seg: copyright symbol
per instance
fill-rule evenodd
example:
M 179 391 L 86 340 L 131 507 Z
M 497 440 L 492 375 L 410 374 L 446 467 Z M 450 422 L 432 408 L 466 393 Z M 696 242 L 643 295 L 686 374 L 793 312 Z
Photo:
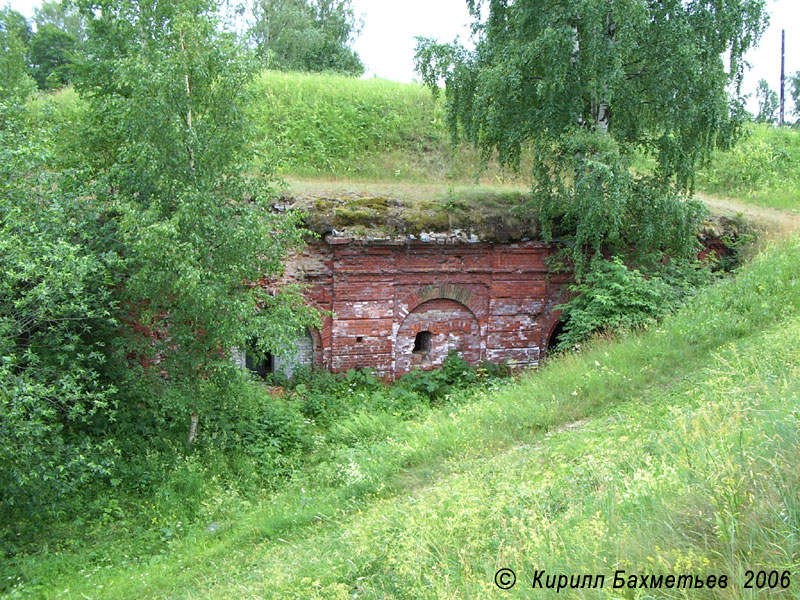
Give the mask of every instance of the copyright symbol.
M 516 576 L 513 570 L 506 568 L 502 568 L 495 573 L 494 581 L 498 588 L 505 590 L 513 588 L 516 582 Z

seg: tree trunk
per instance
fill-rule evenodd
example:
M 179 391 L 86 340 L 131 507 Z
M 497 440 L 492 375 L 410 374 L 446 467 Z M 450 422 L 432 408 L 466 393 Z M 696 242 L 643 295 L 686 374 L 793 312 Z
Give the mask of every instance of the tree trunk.
M 187 133 L 188 139 L 186 148 L 189 160 L 190 171 L 195 172 L 195 157 L 192 142 L 193 135 L 192 114 L 192 84 L 188 66 L 184 75 L 187 103 L 185 122 L 187 129 Z M 180 43 L 182 51 L 186 54 L 186 45 L 182 30 L 180 33 Z
M 187 441 L 187 445 L 192 446 L 196 438 L 196 435 L 199 417 L 198 413 L 195 411 L 190 418 L 190 423 Z

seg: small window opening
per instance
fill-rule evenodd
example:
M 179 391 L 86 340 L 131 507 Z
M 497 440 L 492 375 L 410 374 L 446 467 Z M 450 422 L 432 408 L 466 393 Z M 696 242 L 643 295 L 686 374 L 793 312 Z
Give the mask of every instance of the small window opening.
M 357 336 L 356 341 L 359 343 L 363 342 L 364 339 L 363 336 Z
M 413 351 L 412 352 L 416 354 L 428 354 L 431 348 L 432 334 L 430 331 L 421 331 L 416 334 Z

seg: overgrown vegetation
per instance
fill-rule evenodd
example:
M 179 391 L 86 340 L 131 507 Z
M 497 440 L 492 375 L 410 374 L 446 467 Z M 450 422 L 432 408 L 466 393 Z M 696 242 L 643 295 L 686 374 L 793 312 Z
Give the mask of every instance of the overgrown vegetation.
M 591 571 L 615 568 L 724 571 L 740 584 L 743 568 L 797 569 L 797 544 L 796 445 L 800 358 L 794 342 L 800 334 L 800 242 L 791 239 L 756 261 L 737 279 L 700 291 L 709 274 L 677 259 L 663 264 L 663 251 L 691 246 L 700 211 L 680 209 L 654 178 L 627 173 L 614 198 L 633 190 L 645 204 L 625 204 L 628 223 L 585 233 L 584 241 L 616 229 L 620 241 L 649 249 L 647 275 L 622 259 L 599 262 L 574 289 L 564 345 L 585 344 L 581 356 L 565 355 L 519 382 L 497 365 L 471 366 L 453 353 L 437 371 L 415 371 L 388 387 L 370 371 L 302 372 L 275 388 L 250 379 L 230 363 L 228 349 L 257 337 L 263 350 L 284 348 L 297 331 L 316 319 L 294 288 L 272 296 L 246 283 L 277 274 L 285 252 L 301 243 L 300 216 L 270 211 L 278 192 L 271 172 L 303 177 L 466 182 L 482 169 L 484 182 L 520 182 L 481 151 L 449 145 L 445 104 L 419 86 L 267 71 L 251 82 L 256 63 L 217 18 L 215 3 L 203 0 L 86 2 L 45 4 L 37 14 L 41 43 L 38 51 L 28 24 L 9 8 L 0 10 L 0 519 L 0 595 L 7 597 L 310 597 L 491 595 L 495 566 Z M 538 222 L 516 208 L 531 198 L 514 188 L 492 193 L 452 185 L 435 196 L 412 195 L 399 221 L 390 195 L 311 198 L 304 206 L 326 227 L 370 228 L 380 218 L 405 235 L 460 227 L 502 242 L 539 234 Z M 798 133 L 758 126 L 737 150 L 717 154 L 698 180 L 704 189 L 782 208 L 797 208 Z M 324 65 L 326 40 L 311 38 L 301 68 L 358 71 L 347 44 L 355 24 L 348 2 L 261 2 L 261 9 L 338 10 L 338 65 Z M 566 141 L 588 166 L 577 186 L 588 200 L 599 189 L 590 174 L 614 162 L 618 148 L 591 136 Z M 581 231 L 581 206 L 554 219 L 561 231 Z M 284 68 L 300 54 L 282 56 L 265 42 L 262 57 Z M 538 157 L 521 143 L 518 157 L 525 177 Z M 59 86 L 74 78 L 76 88 L 30 98 L 33 89 Z M 663 228 L 682 233 L 674 247 L 659 242 Z M 586 120 L 603 123 L 601 104 L 591 101 Z M 622 332 L 619 341 L 602 339 L 609 328 Z
M 800 128 L 780 128 L 769 125 L 755 125 L 749 127 L 745 138 L 729 151 L 716 153 L 709 164 L 698 174 L 698 188 L 709 193 L 736 198 L 763 206 L 800 212 Z
M 528 158 L 523 152 L 521 173 L 501 169 L 494 160 L 483 166 L 478 153 L 464 145 L 452 149 L 446 125 L 442 99 L 434 100 L 422 86 L 378 80 L 363 80 L 334 75 L 263 72 L 255 81 L 248 111 L 258 155 L 256 171 L 312 180 L 295 182 L 298 195 L 312 195 L 315 180 L 354 180 L 385 182 L 406 185 L 448 181 L 458 190 L 477 179 L 483 184 L 471 194 L 492 194 L 491 187 L 512 188 L 529 199 L 529 190 L 522 184 Z M 783 210 L 800 210 L 800 130 L 753 124 L 731 150 L 714 152 L 709 163 L 697 172 L 697 190 Z M 55 158 L 59 167 L 70 168 L 80 163 L 82 150 L 76 120 L 84 105 L 69 88 L 37 99 L 30 104 L 31 126 L 56 128 L 61 140 L 72 140 L 72 146 L 64 146 Z M 637 155 L 632 168 L 642 172 L 652 172 L 654 161 Z M 448 201 L 447 185 L 435 200 Z M 401 195 L 396 191 L 385 196 Z
M 72 552 L 87 550 L 101 538 L 109 536 L 121 544 L 129 535 L 136 535 L 136 550 L 145 554 L 157 552 L 163 543 L 181 534 L 181 529 L 209 516 L 207 503 L 225 498 L 241 507 L 316 473 L 322 481 L 339 481 L 343 474 L 330 462 L 410 421 L 424 418 L 438 407 L 461 405 L 487 389 L 498 387 L 509 373 L 504 367 L 488 364 L 472 367 L 456 354 L 451 354 L 438 371 L 412 371 L 390 387 L 369 370 L 333 374 L 317 370 L 300 370 L 290 381 L 278 376 L 281 387 L 271 387 L 232 371 L 227 389 L 219 389 L 218 410 L 203 420 L 203 432 L 188 453 L 178 437 L 163 434 L 163 423 L 139 421 L 139 427 L 150 428 L 141 437 L 115 440 L 130 457 L 109 468 L 113 474 L 112 495 L 101 492 L 109 487 L 107 481 L 74 491 L 79 495 L 70 502 L 59 499 L 58 507 L 26 497 L 15 498 L 26 507 L 6 507 L 7 514 L 21 517 L 3 522 L 0 532 L 8 552 L 34 552 L 44 542 Z M 69 456 L 76 448 L 64 448 L 62 454 L 39 455 L 42 473 L 56 464 L 70 465 Z M 42 437 L 31 427 L 18 431 L 19 437 L 30 436 L 32 458 Z M 37 521 L 28 518 L 22 508 L 39 510 Z M 75 530 L 89 527 L 89 534 L 74 538 Z M 147 443 L 145 454 L 135 448 L 136 443 Z M 143 506 L 142 498 L 155 499 Z M 80 513 L 70 510 L 77 503 Z
M 746 0 L 721 6 L 693 3 L 632 3 L 624 1 L 568 0 L 557 8 L 545 7 L 535 0 L 520 0 L 513 3 L 469 2 L 475 48 L 419 38 L 415 57 L 416 69 L 435 95 L 443 81 L 452 138 L 464 138 L 488 156 L 496 152 L 502 164 L 519 165 L 524 149 L 529 149 L 533 167 L 527 176 L 546 240 L 553 239 L 555 224 L 565 221 L 570 243 L 565 249 L 579 278 L 606 253 L 625 254 L 648 269 L 666 253 L 676 260 L 690 259 L 695 251 L 692 237 L 702 218 L 702 206 L 690 199 L 697 169 L 714 148 L 729 149 L 744 119 L 741 79 L 744 67 L 743 54 L 757 41 L 766 23 L 765 0 Z M 631 162 L 637 151 L 653 158 L 656 166 L 647 176 L 631 172 Z
M 269 179 L 249 179 L 242 91 L 254 71 L 236 40 L 219 25 L 212 2 L 189 0 L 141 5 L 123 0 L 115 3 L 85 4 L 91 32 L 85 46 L 92 59 L 81 65 L 78 87 L 84 103 L 78 108 L 68 101 L 71 131 L 45 108 L 41 120 L 27 118 L 25 102 L 31 86 L 19 37 L 0 28 L 4 77 L 0 90 L 2 174 L 0 181 L 0 466 L 0 507 L 6 524 L 15 523 L 34 534 L 46 530 L 49 523 L 87 513 L 96 519 L 105 494 L 121 486 L 130 494 L 146 489 L 154 452 L 166 465 L 178 463 L 196 444 L 224 452 L 238 436 L 243 422 L 259 413 L 236 412 L 243 386 L 226 351 L 257 335 L 266 350 L 284 346 L 297 330 L 317 321 L 296 289 L 285 289 L 274 295 L 247 283 L 279 274 L 285 253 L 303 242 L 297 214 L 275 215 L 268 204 L 274 194 Z M 10 552 L 18 537 L 4 526 L 1 536 Z
M 493 159 L 484 165 L 478 152 L 462 144 L 453 149 L 450 143 L 442 98 L 434 99 L 421 86 L 377 80 L 358 80 L 337 76 L 267 73 L 258 80 L 251 116 L 256 124 L 264 164 L 274 164 L 278 173 L 294 178 L 351 179 L 414 182 L 439 181 L 468 182 L 477 178 L 485 184 L 515 184 L 519 190 L 527 192 L 522 183 L 530 164 L 528 152 L 523 148 L 521 172 L 501 168 Z M 782 209 L 800 209 L 800 129 L 750 124 L 742 138 L 732 149 L 715 151 L 706 165 L 698 171 L 696 185 L 699 191 L 736 198 L 746 202 Z M 632 163 L 636 171 L 652 172 L 656 163 L 638 156 Z
M 444 106 L 420 85 L 399 83 L 376 79 L 362 80 L 333 75 L 307 75 L 292 73 L 265 72 L 255 83 L 257 98 L 252 105 L 251 118 L 262 142 L 259 146 L 265 164 L 274 166 L 279 174 L 306 177 L 382 179 L 413 181 L 417 180 L 468 179 L 475 176 L 481 166 L 477 154 L 463 149 L 457 152 L 450 147 L 444 119 Z
M 640 573 L 724 573 L 730 577 L 729 590 L 742 590 L 744 569 L 799 569 L 790 549 L 797 544 L 796 439 L 800 406 L 800 356 L 793 342 L 800 333 L 799 241 L 796 237 L 764 253 L 734 279 L 706 289 L 658 327 L 614 341 L 596 340 L 582 354 L 565 356 L 519 382 L 448 399 L 407 419 L 392 417 L 396 407 L 340 415 L 323 439 L 312 436 L 318 462 L 278 490 L 247 497 L 220 483 L 222 464 L 202 455 L 191 456 L 154 490 L 153 501 L 112 508 L 110 518 L 84 541 L 72 538 L 41 553 L 6 564 L 9 597 L 143 597 L 253 597 L 350 598 L 355 591 L 364 596 L 450 597 L 453 592 L 492 597 L 494 571 L 506 565 L 527 579 L 535 570 L 609 573 L 617 569 Z M 180 506 L 203 490 L 190 524 Z M 269 418 L 291 430 L 309 425 L 274 415 Z M 357 407 L 370 387 L 351 381 Z M 151 522 L 148 527 L 132 525 L 142 512 Z M 698 597 L 726 597 L 705 588 Z M 292 395 L 271 405 L 295 401 Z
M 680 262 L 668 262 L 647 276 L 637 269 L 626 265 L 620 256 L 600 261 L 595 268 L 590 269 L 585 279 L 570 286 L 571 299 L 560 307 L 562 311 L 561 316 L 564 326 L 556 350 L 574 349 L 595 334 L 640 329 L 655 322 L 684 304 L 688 298 L 710 282 L 712 276 L 709 265 Z

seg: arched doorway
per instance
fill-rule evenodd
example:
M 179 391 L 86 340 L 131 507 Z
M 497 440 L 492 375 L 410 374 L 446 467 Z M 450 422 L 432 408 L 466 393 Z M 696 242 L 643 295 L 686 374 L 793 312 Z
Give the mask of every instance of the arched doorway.
M 399 328 L 395 341 L 395 375 L 399 376 L 409 372 L 414 367 L 427 369 L 439 367 L 452 349 L 472 364 L 480 361 L 480 331 L 477 319 L 467 306 L 454 300 L 443 298 L 438 298 L 421 303 L 406 316 Z
M 545 356 L 550 353 L 554 351 L 558 344 L 560 343 L 564 328 L 564 321 L 558 320 L 555 324 L 551 331 L 551 332 L 546 341 L 546 349 Z

